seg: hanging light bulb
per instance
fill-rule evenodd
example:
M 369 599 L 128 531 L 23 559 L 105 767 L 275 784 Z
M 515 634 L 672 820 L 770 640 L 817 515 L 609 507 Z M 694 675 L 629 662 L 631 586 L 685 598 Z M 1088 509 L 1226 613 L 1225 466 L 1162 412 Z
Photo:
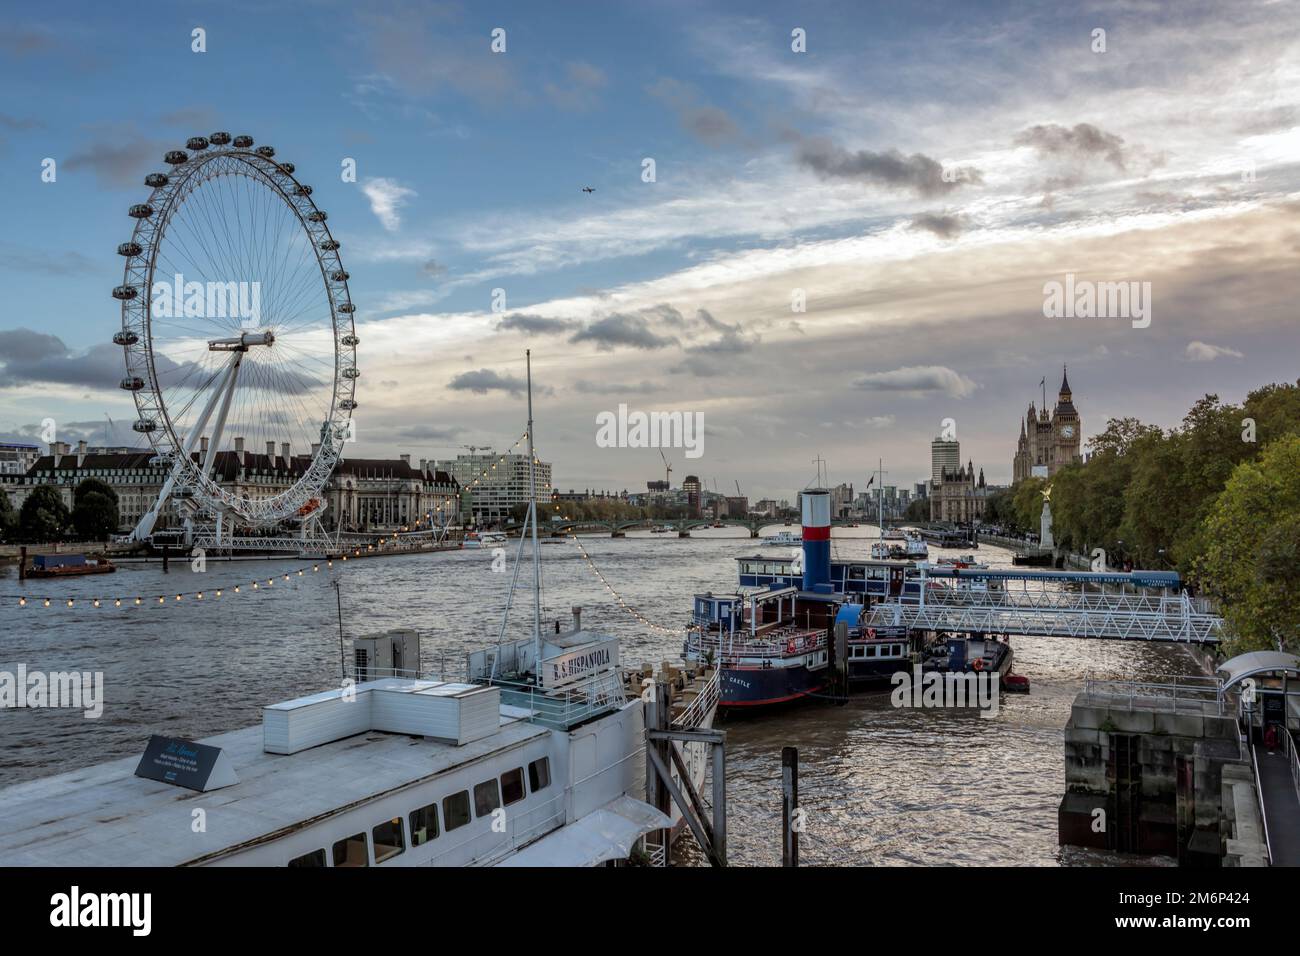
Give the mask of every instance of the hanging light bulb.
M 120 607 L 122 602 L 120 598 L 116 599 L 115 598 L 114 605 L 116 607 Z
M 25 607 L 27 602 L 26 597 L 20 597 L 19 602 L 20 607 Z

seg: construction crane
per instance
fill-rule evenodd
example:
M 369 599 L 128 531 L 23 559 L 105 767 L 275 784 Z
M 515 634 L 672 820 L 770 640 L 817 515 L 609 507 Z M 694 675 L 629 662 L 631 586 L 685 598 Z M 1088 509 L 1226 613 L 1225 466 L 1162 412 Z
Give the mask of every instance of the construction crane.
M 661 448 L 660 450 L 661 458 L 665 464 L 666 472 L 665 484 L 671 490 L 671 483 L 670 478 L 672 469 L 666 458 Z
M 739 485 L 738 480 L 735 480 L 735 482 L 737 493 L 737 497 L 743 497 L 743 493 Z
M 462 444 L 459 447 L 470 450 L 472 457 L 478 450 L 482 450 L 491 455 L 492 451 L 491 446 L 484 446 L 466 445 Z

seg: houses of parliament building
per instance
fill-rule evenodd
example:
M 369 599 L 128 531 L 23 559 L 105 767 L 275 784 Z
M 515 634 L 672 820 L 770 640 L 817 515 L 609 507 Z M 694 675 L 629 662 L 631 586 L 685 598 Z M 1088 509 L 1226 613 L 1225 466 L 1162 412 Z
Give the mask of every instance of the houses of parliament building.
M 1081 460 L 1081 420 L 1073 402 L 1067 374 L 1063 368 L 1063 377 L 1056 405 L 1050 414 L 1046 407 L 1036 411 L 1034 403 L 1030 403 L 1026 417 L 1022 422 L 1016 451 L 1013 461 L 1013 484 L 1030 477 L 1052 477 L 1061 467 Z

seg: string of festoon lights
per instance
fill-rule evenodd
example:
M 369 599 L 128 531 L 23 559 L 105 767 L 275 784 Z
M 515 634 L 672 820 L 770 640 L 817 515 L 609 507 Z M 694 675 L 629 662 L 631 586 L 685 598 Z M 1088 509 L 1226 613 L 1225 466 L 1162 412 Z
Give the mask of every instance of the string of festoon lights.
M 613 598 L 619 607 L 634 618 L 644 626 L 658 633 L 680 636 L 688 633 L 688 629 L 681 629 L 669 628 L 652 622 L 626 601 L 621 595 L 609 582 L 596 565 L 576 534 L 571 533 L 570 537 L 574 542 L 591 570 Z
M 350 556 L 355 558 L 370 554 L 389 541 L 391 537 L 380 537 L 376 543 L 351 548 L 351 555 L 345 554 L 266 577 L 192 591 L 169 592 L 155 597 L 146 597 L 141 594 L 104 597 L 59 597 L 20 595 L 17 600 L 18 607 L 71 608 L 82 606 L 101 608 L 167 607 L 190 601 L 211 601 L 228 599 L 236 594 L 244 595 L 273 587 L 277 578 L 286 584 L 309 573 L 319 573 L 322 563 L 327 570 L 333 569 L 335 562 L 346 562 Z M 497 460 L 461 489 L 457 496 L 458 506 L 461 495 L 472 490 L 491 475 L 528 437 L 526 430 Z M 424 522 L 418 521 L 412 525 L 402 526 L 401 532 L 420 531 Z M 426 512 L 425 517 L 433 528 L 433 512 Z M 440 504 L 435 510 L 440 513 L 443 509 Z
M 266 577 L 235 583 L 189 591 L 168 592 L 155 598 L 136 595 L 85 598 L 65 597 L 57 598 L 20 595 L 17 602 L 20 607 L 38 606 L 43 608 L 88 606 L 98 608 L 169 607 L 189 601 L 195 602 L 225 600 L 233 596 L 259 592 L 274 586 L 277 576 L 284 584 L 320 571 L 322 567 L 332 570 L 336 562 L 343 563 L 350 557 L 359 557 L 374 552 L 376 544 L 369 544 L 364 547 L 354 547 L 351 555 L 345 554 Z M 675 635 L 685 634 L 688 630 L 669 628 L 652 622 L 626 601 L 604 576 L 576 534 L 570 534 L 589 568 L 621 609 L 645 626 L 656 632 Z M 498 460 L 463 488 L 462 493 L 470 491 L 490 475 L 528 436 L 526 431 Z M 390 539 L 378 538 L 380 548 Z M 419 529 L 420 521 L 412 529 L 409 525 L 402 531 Z M 534 463 L 540 463 L 538 453 L 534 450 Z M 424 517 L 431 518 L 431 512 Z

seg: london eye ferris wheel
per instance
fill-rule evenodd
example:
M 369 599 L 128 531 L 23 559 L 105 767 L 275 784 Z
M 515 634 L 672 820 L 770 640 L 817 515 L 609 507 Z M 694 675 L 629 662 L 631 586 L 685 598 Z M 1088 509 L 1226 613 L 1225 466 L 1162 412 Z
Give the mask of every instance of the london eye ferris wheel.
M 263 529 L 320 511 L 321 493 L 350 435 L 357 371 L 353 304 L 338 247 L 308 186 L 296 180 L 294 166 L 248 136 L 217 132 L 164 155 L 169 170 L 147 174 L 148 199 L 129 208 L 136 225 L 130 240 L 117 247 L 125 262 L 123 282 L 112 293 L 121 303 L 121 327 L 112 340 L 123 348 L 127 372 L 120 386 L 133 394 L 138 416 L 133 428 L 147 437 L 158 459 L 171 470 L 154 506 L 143 517 L 131 537 L 149 539 L 166 501 L 173 500 L 188 526 L 194 521 L 215 524 L 218 539 L 236 528 Z M 217 472 L 226 435 L 249 441 L 254 454 L 279 445 L 284 460 L 279 481 L 265 487 L 224 485 Z

